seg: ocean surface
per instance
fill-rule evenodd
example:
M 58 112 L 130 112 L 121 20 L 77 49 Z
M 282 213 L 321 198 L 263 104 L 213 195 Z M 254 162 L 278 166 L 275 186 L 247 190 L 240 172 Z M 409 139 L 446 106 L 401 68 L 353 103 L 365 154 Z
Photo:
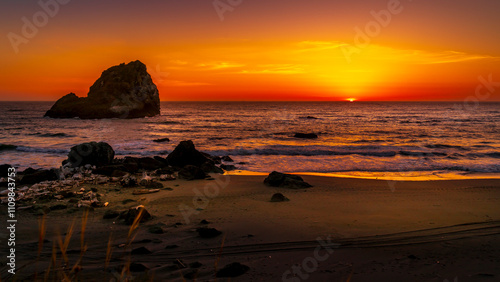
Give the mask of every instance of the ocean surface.
M 98 141 L 108 142 L 115 150 L 117 157 L 129 156 L 166 156 L 180 141 L 191 139 L 199 150 L 215 155 L 230 155 L 238 169 L 254 172 L 269 172 L 275 170 L 285 172 L 329 173 L 364 176 L 399 176 L 406 177 L 431 175 L 441 177 L 452 175 L 474 176 L 479 175 L 500 176 L 500 103 L 484 103 L 473 105 L 456 102 L 233 102 L 162 102 L 161 116 L 149 118 L 126 120 L 113 119 L 105 120 L 58 119 L 44 118 L 44 114 L 54 102 L 0 102 L 0 144 L 15 145 L 17 149 L 0 151 L 1 161 L 24 169 L 28 167 L 39 168 L 59 167 L 72 146 L 83 142 Z M 297 132 L 318 134 L 318 139 L 297 139 L 292 136 Z M 152 140 L 168 137 L 171 142 L 157 143 Z

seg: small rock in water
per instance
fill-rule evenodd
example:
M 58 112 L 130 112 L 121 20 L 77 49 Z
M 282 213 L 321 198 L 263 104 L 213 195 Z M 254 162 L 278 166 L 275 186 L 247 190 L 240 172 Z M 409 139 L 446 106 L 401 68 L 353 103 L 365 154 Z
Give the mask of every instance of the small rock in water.
M 234 162 L 232 158 L 229 156 L 223 156 L 221 159 L 226 162 Z
M 229 165 L 221 164 L 220 167 L 225 170 L 228 171 L 236 170 L 236 167 L 233 165 Z
M 319 136 L 314 133 L 297 133 L 293 136 L 296 138 L 307 139 L 314 139 L 319 138 L 317 137 Z
M 168 138 L 161 138 L 157 139 L 154 139 L 153 142 L 161 143 L 165 142 L 169 142 L 171 140 Z

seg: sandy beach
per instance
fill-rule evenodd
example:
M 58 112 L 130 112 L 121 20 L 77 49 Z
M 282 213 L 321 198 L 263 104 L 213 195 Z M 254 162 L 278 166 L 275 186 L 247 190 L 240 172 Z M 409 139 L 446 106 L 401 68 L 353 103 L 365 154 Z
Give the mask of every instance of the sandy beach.
M 140 281 L 214 281 L 216 271 L 231 263 L 238 262 L 249 267 L 247 272 L 230 281 L 496 281 L 500 276 L 498 267 L 500 260 L 500 179 L 389 182 L 384 180 L 374 180 L 312 176 L 303 176 L 304 180 L 315 187 L 305 189 L 274 188 L 263 184 L 265 176 L 225 175 L 213 175 L 213 179 L 189 181 L 185 180 L 163 181 L 164 188 L 153 194 L 133 195 L 134 188 L 124 188 L 115 183 L 100 185 L 85 183 L 75 189 L 96 189 L 108 206 L 93 209 L 89 213 L 84 234 L 84 241 L 87 247 L 78 264 L 80 269 L 75 277 L 83 281 L 107 281 L 127 277 Z M 44 280 L 44 271 L 49 268 L 51 257 L 60 262 L 58 275 L 69 274 L 81 255 L 82 217 L 84 209 L 68 208 L 47 213 L 44 226 L 46 230 L 40 256 L 36 259 L 39 246 L 39 223 L 41 216 L 35 216 L 31 210 L 18 210 L 16 260 L 18 281 Z M 118 219 L 102 219 L 109 209 L 120 212 L 137 205 L 143 205 L 153 218 L 140 224 L 132 233 L 133 241 L 127 246 L 131 226 Z M 201 227 L 215 228 L 223 233 L 213 238 L 201 238 L 197 230 Z M 71 236 L 65 253 L 68 259 L 66 264 L 60 247 L 53 256 L 53 245 L 64 244 L 64 233 Z M 283 202 L 270 202 L 271 195 L 280 192 L 290 200 Z M 5 258 L 2 258 L 2 280 L 6 275 Z M 153 231 L 150 226 L 159 227 L 163 233 Z M 131 272 L 121 272 L 128 263 Z M 69 231 L 73 218 L 76 226 Z M 230 278 L 216 278 L 221 282 Z

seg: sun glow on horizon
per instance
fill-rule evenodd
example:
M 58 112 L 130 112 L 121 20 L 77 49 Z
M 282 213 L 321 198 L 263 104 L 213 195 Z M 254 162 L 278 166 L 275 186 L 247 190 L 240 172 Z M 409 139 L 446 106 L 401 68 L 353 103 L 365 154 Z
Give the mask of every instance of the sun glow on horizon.
M 344 100 L 346 100 L 352 103 L 358 99 L 354 98 L 347 98 Z

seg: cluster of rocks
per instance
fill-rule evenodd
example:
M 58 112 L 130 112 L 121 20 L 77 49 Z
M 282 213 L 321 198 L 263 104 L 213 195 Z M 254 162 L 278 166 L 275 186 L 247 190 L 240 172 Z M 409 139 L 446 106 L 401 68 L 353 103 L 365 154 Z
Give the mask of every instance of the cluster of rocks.
M 229 161 L 230 157 L 217 157 L 198 151 L 191 140 L 181 141 L 175 149 L 165 158 L 159 156 L 151 157 L 127 157 L 120 159 L 114 158 L 114 152 L 111 146 L 103 142 L 97 143 L 95 142 L 85 143 L 72 147 L 67 159 L 63 163 L 63 168 L 67 169 L 79 167 L 87 165 L 95 166 L 93 173 L 114 178 L 118 177 L 122 177 L 124 186 L 131 187 L 135 186 L 140 181 L 129 175 L 136 174 L 142 172 L 148 172 L 156 176 L 162 181 L 175 179 L 176 177 L 189 180 L 200 179 L 204 179 L 208 177 L 207 173 L 224 173 L 223 167 L 233 168 L 233 166 L 223 164 L 222 159 Z
M 222 161 L 228 162 L 232 161 L 230 157 L 215 157 L 197 150 L 191 140 L 181 142 L 166 158 L 158 156 L 152 157 L 127 157 L 119 159 L 115 158 L 115 152 L 109 144 L 102 142 L 92 142 L 79 144 L 71 148 L 67 158 L 59 169 L 35 169 L 29 168 L 16 175 L 17 190 L 16 199 L 22 206 L 36 208 L 41 203 L 55 200 L 59 208 L 73 206 L 78 208 L 85 207 L 100 207 L 107 206 L 106 202 L 101 201 L 101 194 L 97 193 L 97 188 L 81 187 L 92 185 L 107 185 L 125 188 L 135 188 L 132 194 L 138 195 L 158 192 L 165 187 L 161 182 L 173 180 L 178 178 L 187 180 L 204 179 L 209 177 L 208 173 L 224 173 Z M 8 189 L 0 193 L 0 199 L 2 203 L 6 202 Z M 0 171 L 4 171 L 3 175 L 7 175 L 10 164 L 0 165 Z M 7 187 L 7 178 L 0 178 L 0 187 Z

